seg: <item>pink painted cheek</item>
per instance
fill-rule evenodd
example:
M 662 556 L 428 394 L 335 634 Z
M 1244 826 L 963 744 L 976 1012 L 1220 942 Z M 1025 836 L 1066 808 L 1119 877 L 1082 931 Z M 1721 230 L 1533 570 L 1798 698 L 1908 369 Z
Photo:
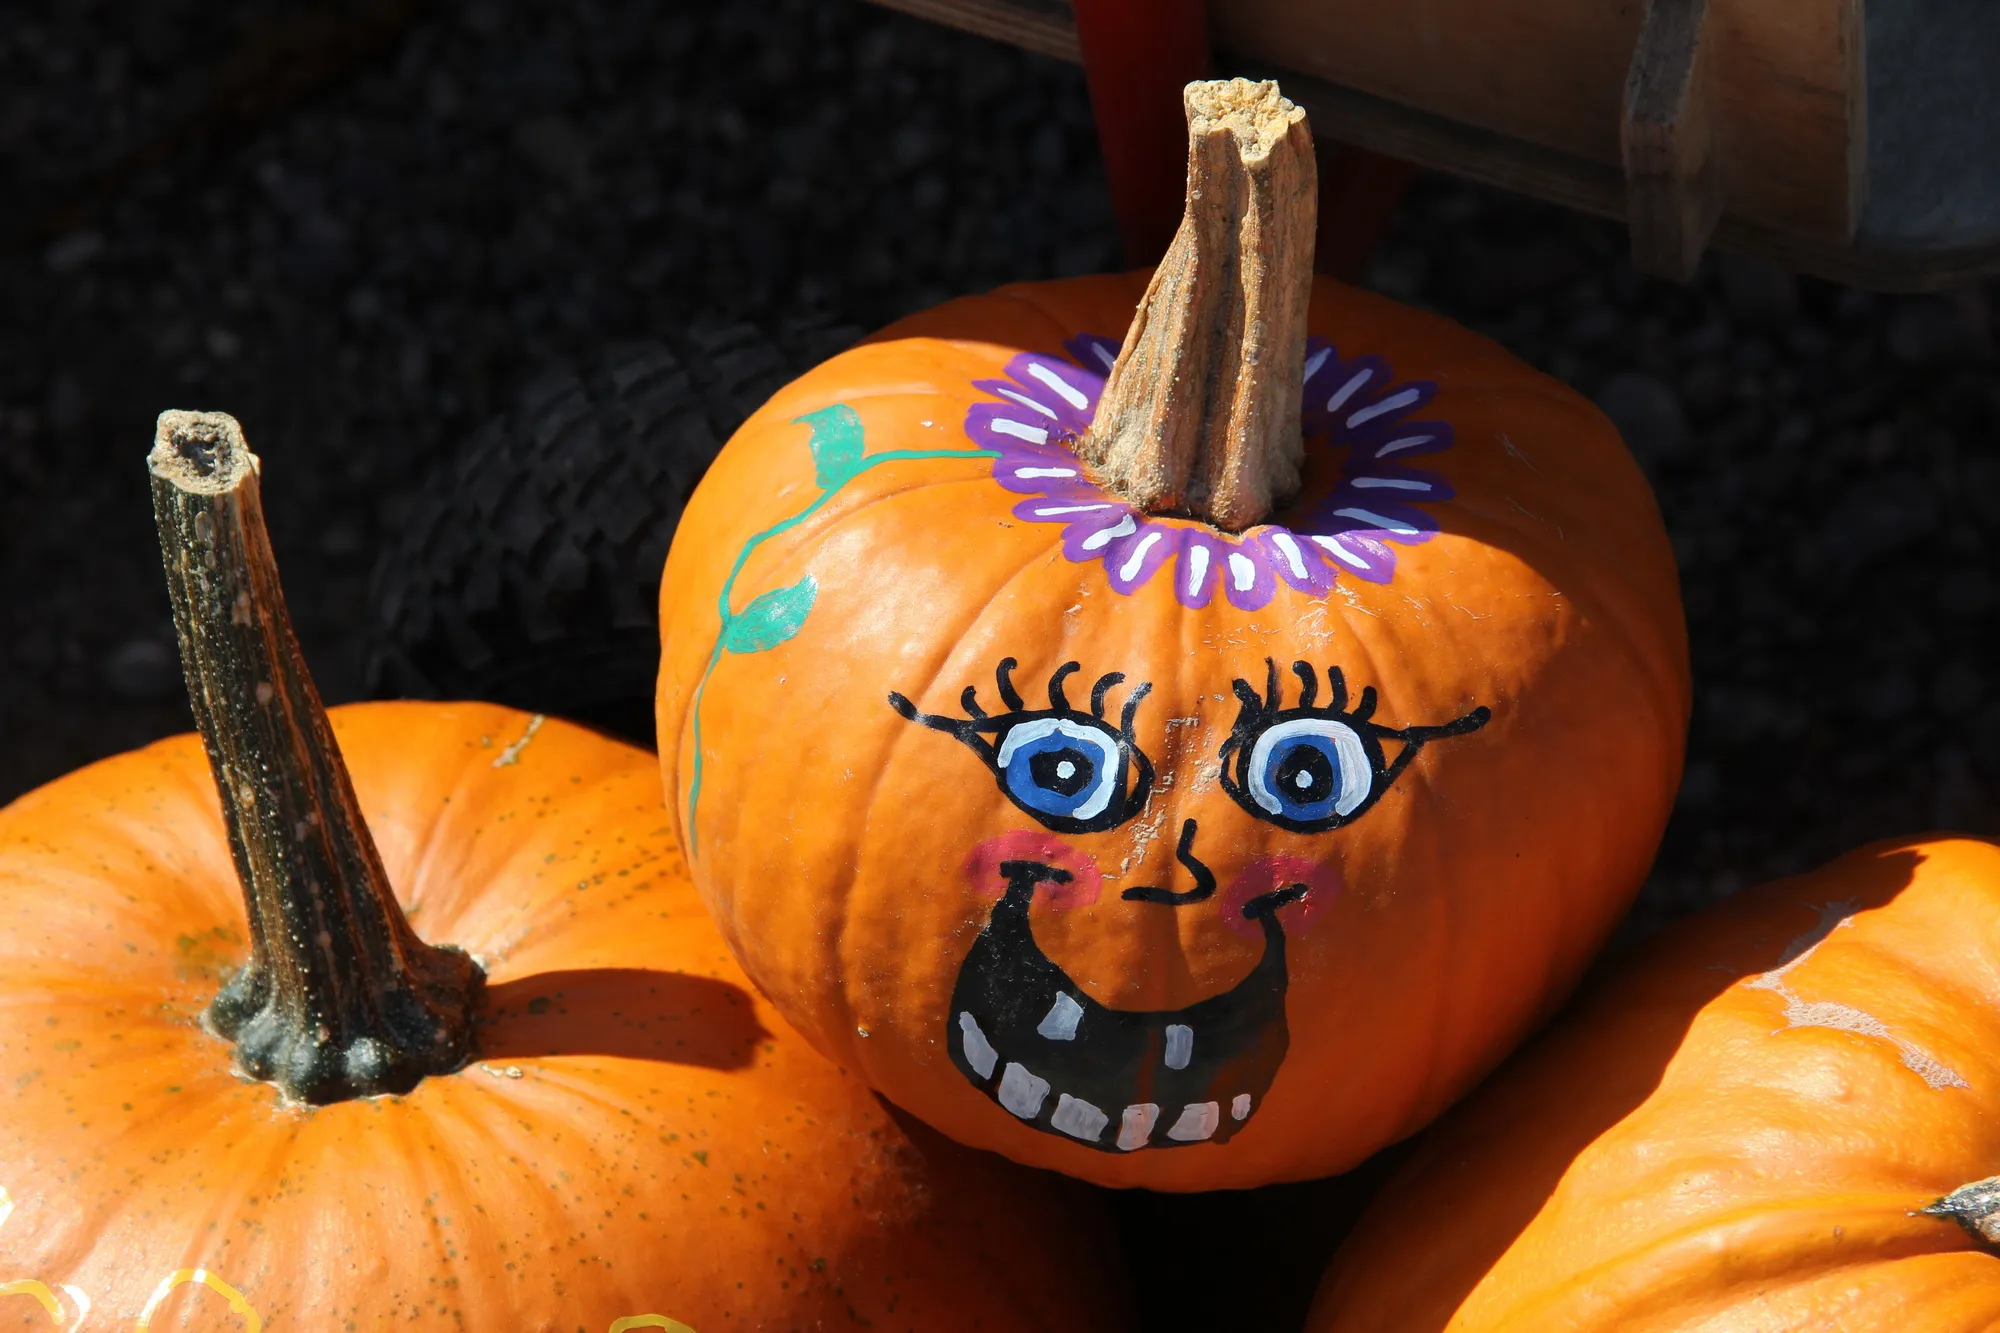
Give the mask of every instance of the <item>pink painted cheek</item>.
M 1006 890 L 1006 880 L 999 868 L 1008 861 L 1033 861 L 1068 873 L 1069 880 L 1046 879 L 1038 886 L 1037 897 L 1052 908 L 1064 909 L 1096 903 L 1101 891 L 1101 876 L 1094 859 L 1043 830 L 1017 829 L 978 843 L 964 863 L 963 873 L 975 890 L 997 896 Z
M 1305 933 L 1333 903 L 1343 889 L 1343 879 L 1335 866 L 1296 857 L 1274 855 L 1253 861 L 1224 888 L 1219 896 L 1224 921 L 1232 930 L 1247 937 L 1261 936 L 1262 928 L 1258 921 L 1243 914 L 1244 906 L 1262 895 L 1300 884 L 1307 886 L 1304 896 L 1277 909 L 1278 918 L 1289 934 Z

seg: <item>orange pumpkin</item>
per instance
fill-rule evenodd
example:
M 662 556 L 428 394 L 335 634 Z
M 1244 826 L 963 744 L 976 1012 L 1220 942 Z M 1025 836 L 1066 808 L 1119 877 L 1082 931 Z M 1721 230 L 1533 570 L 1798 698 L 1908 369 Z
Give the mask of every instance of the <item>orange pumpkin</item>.
M 1014 286 L 909 317 L 783 389 L 730 440 L 685 512 L 664 576 L 658 716 L 662 769 L 696 882 L 749 975 L 819 1048 L 952 1137 L 1102 1183 L 1184 1189 L 1248 1186 L 1335 1173 L 1423 1124 L 1494 1063 L 1570 984 L 1629 900 L 1650 861 L 1678 779 L 1688 701 L 1684 632 L 1671 556 L 1649 488 L 1610 426 L 1590 404 L 1462 328 L 1330 281 L 1281 282 L 1259 256 L 1296 257 L 1298 222 L 1256 212 L 1264 199 L 1311 200 L 1295 175 L 1266 170 L 1304 131 L 1288 104 L 1253 88 L 1275 129 L 1247 135 L 1196 107 L 1195 200 L 1250 202 L 1240 225 L 1195 209 L 1161 272 Z M 1256 520 L 1259 493 L 1294 497 Z M 1216 164 L 1233 133 L 1241 160 Z
M 1324 1280 L 1309 1327 L 1317 1333 L 1498 1333 L 1529 1328 L 1591 1333 L 1758 1329 L 1759 1333 L 1974 1333 L 2000 1327 L 2000 1260 L 1977 1233 L 2000 1240 L 2000 1076 L 2000 846 L 1973 840 L 1916 840 L 1865 847 L 1814 873 L 1755 889 L 1677 928 L 1580 997 L 1565 1019 L 1432 1130 L 1362 1218 Z
M 74 773 L 0 810 L 0 1326 L 128 1329 L 717 1330 L 806 1327 L 1095 1329 L 1121 1326 L 1090 1201 L 900 1121 L 860 1084 L 810 1051 L 746 985 L 692 890 L 664 819 L 653 756 L 564 723 L 487 705 L 373 704 L 324 712 L 281 650 L 242 702 L 269 710 L 270 737 L 234 731 L 213 675 L 196 672 L 197 709 L 238 788 L 224 820 L 200 737 L 177 737 Z M 339 791 L 292 835 L 379 863 L 396 892 L 387 909 L 479 961 L 468 1050 L 400 1094 L 340 1098 L 322 1082 L 309 1106 L 235 1070 L 212 998 L 255 948 L 231 849 L 266 873 L 257 812 L 297 791 L 280 743 L 289 707 L 326 774 L 341 773 L 337 739 L 373 840 L 345 841 Z M 253 577 L 239 628 L 289 645 L 282 609 Z M 336 952 L 366 893 L 333 877 L 319 885 Z M 227 630 L 238 580 L 227 557 L 211 584 Z M 263 961 L 273 973 L 298 956 L 271 938 Z M 357 996 L 306 997 L 336 1017 Z M 282 1079 L 313 1063 L 283 1057 Z

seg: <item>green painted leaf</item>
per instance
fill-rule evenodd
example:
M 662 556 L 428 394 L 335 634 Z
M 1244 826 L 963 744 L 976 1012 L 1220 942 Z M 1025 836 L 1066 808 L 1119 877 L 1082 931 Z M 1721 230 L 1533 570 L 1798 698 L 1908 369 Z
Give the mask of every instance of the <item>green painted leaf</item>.
M 817 589 L 816 580 L 809 575 L 793 585 L 765 592 L 754 599 L 740 612 L 732 616 L 723 628 L 722 645 L 727 651 L 740 654 L 766 651 L 787 641 L 798 633 L 814 604 Z
M 811 431 L 810 446 L 815 465 L 815 480 L 822 489 L 830 490 L 842 484 L 859 469 L 864 449 L 864 430 L 858 414 L 846 404 L 838 403 L 795 419 L 799 423 L 808 425 Z

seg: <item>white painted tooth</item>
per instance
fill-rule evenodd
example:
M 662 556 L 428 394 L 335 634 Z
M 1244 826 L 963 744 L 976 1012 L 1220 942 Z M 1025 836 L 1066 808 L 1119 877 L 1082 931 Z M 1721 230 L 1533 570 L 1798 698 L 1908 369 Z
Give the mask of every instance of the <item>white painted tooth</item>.
M 1195 1103 L 1185 1104 L 1176 1122 L 1168 1131 L 1168 1137 L 1177 1141 L 1190 1142 L 1208 1139 L 1219 1125 L 1219 1106 L 1217 1102 Z
M 1032 1120 L 1038 1115 L 1050 1089 L 1049 1082 L 1033 1075 L 1018 1063 L 1010 1062 L 1005 1066 L 998 1089 L 998 1098 L 1003 1107 L 1025 1120 Z
M 1236 1095 L 1231 1104 L 1231 1114 L 1233 1119 L 1241 1121 L 1247 1118 L 1251 1112 L 1252 1099 L 1250 1094 L 1246 1093 Z
M 1108 1116 L 1093 1104 L 1073 1097 L 1066 1093 L 1060 1095 L 1058 1105 L 1051 1118 L 1051 1126 L 1066 1134 L 1087 1142 L 1097 1142 L 1108 1123 Z
M 1156 1103 L 1128 1105 L 1123 1111 L 1117 1145 L 1122 1151 L 1133 1151 L 1147 1146 L 1160 1109 Z
M 997 1061 L 997 1053 L 969 1011 L 960 1011 L 959 1021 L 965 1058 L 982 1079 L 990 1078 Z
M 1169 1069 L 1184 1070 L 1191 1061 L 1194 1037 L 1191 1027 L 1176 1024 L 1165 1027 L 1165 1049 L 1164 1062 Z
M 1038 1026 L 1037 1031 L 1044 1038 L 1053 1041 L 1069 1041 L 1074 1040 L 1080 1019 L 1084 1011 L 1078 1002 L 1066 993 L 1059 992 L 1050 1009 Z

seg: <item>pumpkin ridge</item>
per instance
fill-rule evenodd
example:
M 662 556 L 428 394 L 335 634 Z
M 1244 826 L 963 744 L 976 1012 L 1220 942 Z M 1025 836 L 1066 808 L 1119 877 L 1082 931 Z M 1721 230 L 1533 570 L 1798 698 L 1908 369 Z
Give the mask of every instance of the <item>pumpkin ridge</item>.
M 1453 502 L 1460 510 L 1507 534 L 1511 540 L 1504 549 L 1524 567 L 1539 575 L 1546 565 L 1569 563 L 1555 558 L 1571 551 L 1568 535 L 1557 532 L 1554 520 L 1510 506 L 1505 508 L 1461 493 Z M 1593 607 L 1602 609 L 1609 619 L 1615 619 L 1629 648 L 1637 649 L 1643 645 L 1629 622 L 1646 622 L 1642 609 L 1627 606 L 1638 599 L 1618 570 L 1587 567 L 1571 569 L 1558 588 L 1554 579 L 1543 576 L 1552 593 L 1575 600 L 1580 618 L 1588 619 Z M 1489 545 L 1483 538 L 1445 526 L 1433 540 L 1454 538 Z M 1650 669 L 1658 654 L 1634 652 L 1630 654 L 1636 664 Z M 1588 590 L 1588 599 L 1571 590 L 1579 585 Z
M 242 1229 L 228 1225 L 255 1210 L 247 1204 L 258 1182 L 276 1178 L 269 1167 L 294 1153 L 303 1127 L 303 1117 L 286 1117 L 280 1133 L 271 1133 L 276 1126 L 270 1123 L 251 1127 L 251 1142 L 232 1146 L 225 1156 L 234 1163 L 245 1148 L 257 1149 L 256 1138 L 266 1138 L 257 1171 L 238 1173 L 233 1187 L 223 1187 L 204 1181 L 211 1196 L 206 1206 L 194 1213 L 200 1224 L 189 1227 L 183 1250 L 159 1266 L 164 1269 L 211 1269 L 238 1287 L 251 1280 L 241 1255 L 228 1252 Z M 125 1228 L 116 1221 L 129 1213 L 129 1195 L 95 1229 L 112 1237 L 114 1248 Z M 135 1230 L 143 1229 L 143 1215 L 125 1224 Z M 235 1104 L 239 1099 L 226 1092 L 216 1100 Z M 216 1236 L 223 1237 L 220 1253 L 212 1247 Z M 218 1171 L 213 1174 L 227 1179 L 230 1173 Z M 154 1179 L 162 1179 L 164 1173 L 155 1170 Z M 269 1318 L 271 1311 L 260 1308 L 259 1312 Z M 93 1253 L 101 1242 L 91 1245 Z M 259 1088 L 268 1095 L 273 1090 Z
M 1986 998 L 1954 976 L 1928 973 L 1913 965 L 1919 961 L 1902 942 L 1873 937 L 1847 938 L 1836 928 L 1791 962 L 1742 979 L 1732 989 L 1755 990 L 1768 994 L 1780 1006 L 1773 1038 L 1796 1032 L 1829 1031 L 1893 1047 L 1902 1067 L 1937 1092 L 1968 1086 L 1956 1070 L 1967 1045 L 1964 1022 L 1940 1024 L 1933 1016 L 1940 1013 L 1979 1014 L 1986 1011 Z M 1790 969 L 1819 958 L 1819 949 L 1833 943 L 1825 963 L 1834 969 L 1866 968 L 1870 979 L 1880 986 L 1883 976 L 1906 983 L 1888 996 L 1888 1005 L 1871 1001 L 1856 1005 L 1811 983 L 1791 980 Z M 1878 1025 L 1880 1033 L 1825 1022 L 1799 1021 L 1793 1015 L 1794 1006 L 1808 1011 L 1824 1005 Z M 1873 1010 L 1892 1007 L 1904 1010 L 1893 1024 L 1883 1021 Z M 1863 907 L 1842 918 L 1842 925 L 1879 908 Z M 1953 1061 L 1939 1058 L 1939 1038 L 1954 1052 Z
M 74 888 L 103 884 L 109 878 L 103 868 L 103 847 L 108 843 L 125 855 L 147 859 L 149 871 L 171 875 L 178 888 L 201 897 L 225 915 L 241 907 L 226 887 L 207 893 L 202 882 L 203 845 L 227 859 L 218 819 L 202 828 L 213 827 L 216 837 L 191 838 L 177 825 L 174 847 L 181 855 L 170 869 L 155 837 L 143 837 L 146 819 L 157 818 L 158 796 L 143 808 L 137 803 L 93 807 L 78 818 L 100 853 L 90 865 L 74 866 L 61 857 L 55 844 L 31 840 L 21 831 L 33 826 L 44 807 L 38 802 L 25 805 L 18 801 L 0 810 L 9 819 L 0 826 L 0 907 L 5 905 L 10 888 L 17 886 L 24 895 L 38 893 L 39 886 L 52 881 Z M 215 810 L 213 792 L 201 792 L 199 776 L 171 785 L 165 794 L 180 805 L 179 813 L 199 819 Z M 161 739 L 137 753 L 186 751 L 188 737 Z M 115 773 L 128 756 L 114 756 L 95 762 L 82 772 Z M 12 932 L 0 936 L 0 957 L 13 939 Z M 46 788 L 27 794 L 42 798 Z
M 862 870 L 859 856 L 843 857 L 844 874 L 837 897 L 840 906 L 826 954 L 846 981 L 853 979 L 858 967 L 848 959 L 845 945 L 853 906 L 853 890 Z M 925 673 L 929 678 L 929 688 L 935 688 L 954 649 L 980 624 L 997 600 L 1022 577 L 1048 557 L 1048 550 L 1038 551 L 1001 582 L 954 635 L 936 666 Z M 866 794 L 862 799 L 860 828 L 869 827 L 881 798 L 881 785 L 895 756 L 901 748 L 922 738 L 912 728 L 896 727 L 888 731 L 889 742 L 878 763 L 871 766 Z M 848 997 L 848 986 L 839 988 L 842 1010 L 836 1043 L 856 1065 L 866 1065 L 863 1053 L 853 1040 L 856 1028 L 854 1008 Z
M 1696 1304 L 1703 1312 L 1727 1309 L 1750 1287 L 1766 1293 L 1773 1286 L 1807 1282 L 1851 1264 L 1855 1245 L 1873 1240 L 1872 1263 L 1884 1263 L 1963 1250 L 1944 1229 L 1910 1224 L 1910 1197 L 1883 1194 L 1813 1195 L 1809 1203 L 1781 1210 L 1762 1200 L 1748 1201 L 1734 1209 L 1689 1218 L 1684 1227 L 1652 1236 L 1573 1273 L 1563 1289 L 1535 1302 L 1524 1312 L 1511 1308 L 1506 1327 L 1558 1327 L 1581 1299 L 1599 1320 L 1610 1307 L 1623 1328 L 1636 1318 L 1686 1319 L 1689 1290 L 1714 1282 L 1717 1243 L 1727 1243 L 1731 1255 L 1726 1286 L 1700 1296 Z M 1771 1252 L 1755 1246 L 1759 1237 L 1789 1233 L 1831 1237 L 1837 1225 L 1841 1231 L 1840 1242 L 1803 1249 L 1795 1245 Z M 1636 1267 L 1673 1275 L 1665 1282 L 1654 1276 L 1633 1297 L 1618 1294 L 1639 1282 L 1605 1282 L 1602 1275 Z M 1867 1224 L 1885 1223 L 1877 1233 Z
M 467 860 L 478 863 L 483 881 L 539 885 L 565 860 L 561 847 L 570 835 L 559 831 L 586 826 L 585 814 L 624 815 L 630 792 L 618 790 L 654 777 L 651 763 L 626 764 L 580 783 L 564 794 L 555 826 L 522 827 L 511 835 L 514 843 L 500 852 L 479 845 L 481 834 L 489 836 L 492 826 L 481 821 L 456 866 L 439 865 L 430 858 L 433 847 L 451 847 L 453 839 L 466 839 L 466 830 L 449 826 L 457 811 L 482 808 L 491 802 L 490 780 L 468 767 L 468 777 L 454 788 L 428 835 L 431 839 L 410 878 L 412 890 L 441 879 L 456 885 L 464 882 Z M 549 917 L 569 905 L 569 891 L 551 886 L 524 901 L 521 893 L 501 902 L 482 892 L 484 885 L 470 885 L 442 906 L 427 906 L 426 925 L 490 961 L 489 970 L 497 978 L 507 971 L 501 964 L 537 935 L 563 924 Z M 509 913 L 505 920 L 482 921 L 473 913 Z M 543 869 L 531 863 L 537 857 L 556 857 Z
M 456 879 L 433 864 L 448 841 L 449 825 L 459 811 L 471 804 L 473 778 L 472 760 L 468 760 L 451 789 L 433 805 L 422 831 L 411 840 L 413 845 L 398 875 L 392 872 L 392 882 L 399 880 L 398 896 L 407 911 L 422 902 L 428 907 L 428 896 L 423 892 L 426 885 L 441 879 Z M 426 919 L 432 928 L 448 933 L 459 924 L 452 913 L 432 912 Z M 434 924 L 438 915 L 444 915 L 447 921 L 441 926 Z

